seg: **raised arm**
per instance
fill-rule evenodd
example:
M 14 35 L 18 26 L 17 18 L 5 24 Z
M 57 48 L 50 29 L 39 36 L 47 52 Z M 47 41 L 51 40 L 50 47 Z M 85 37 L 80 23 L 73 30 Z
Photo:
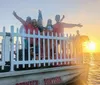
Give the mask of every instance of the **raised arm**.
M 61 23 L 65 17 L 64 14 L 63 16 L 60 20 Z
M 27 23 L 24 21 L 26 20 L 24 20 L 20 17 L 17 15 L 15 11 L 13 11 L 13 14 L 16 18 L 17 19 L 23 24 Z
M 43 26 L 43 22 L 42 11 L 40 10 L 38 10 L 38 25 Z
M 82 25 L 80 24 L 74 24 L 62 23 L 63 27 L 65 28 L 69 28 L 78 27 L 82 27 Z
M 40 10 L 38 10 L 38 19 L 42 19 L 40 20 L 44 19 L 42 17 L 42 11 Z

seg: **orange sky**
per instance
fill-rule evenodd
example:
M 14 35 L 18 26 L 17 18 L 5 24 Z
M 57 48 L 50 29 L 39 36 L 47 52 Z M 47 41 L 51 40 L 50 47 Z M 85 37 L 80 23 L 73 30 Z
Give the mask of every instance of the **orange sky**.
M 78 12 L 70 15 L 68 15 L 67 11 L 66 13 L 68 16 L 66 18 L 65 22 L 77 23 L 81 23 L 83 26 L 82 28 L 78 28 L 68 29 L 64 30 L 67 32 L 75 33 L 75 30 L 78 30 L 76 29 L 80 30 L 80 34 L 84 35 L 88 35 L 91 41 L 92 41 L 96 43 L 96 52 L 100 52 L 100 0 L 84 0 L 84 1 L 83 5 L 82 3 L 80 9 L 82 9 Z
M 75 34 L 77 29 L 78 30 L 79 30 L 81 35 L 85 35 L 89 36 L 90 41 L 93 41 L 96 45 L 96 52 L 100 52 L 100 28 L 99 24 L 83 24 L 83 27 L 81 28 L 77 28 L 77 27 L 70 29 L 65 28 L 65 33 L 71 34 L 69 33 Z
M 89 26 L 85 26 L 81 28 L 76 28 L 76 27 L 72 29 L 66 29 L 65 27 L 65 33 L 71 34 L 69 33 L 76 34 L 75 32 L 77 29 L 80 30 L 80 34 L 82 35 L 86 35 L 90 37 L 88 38 L 96 44 L 96 51 L 94 52 L 100 52 L 100 39 L 99 41 L 100 37 L 100 33 L 99 32 L 100 30 L 96 31 L 93 27 Z M 90 30 L 93 29 L 95 30 Z

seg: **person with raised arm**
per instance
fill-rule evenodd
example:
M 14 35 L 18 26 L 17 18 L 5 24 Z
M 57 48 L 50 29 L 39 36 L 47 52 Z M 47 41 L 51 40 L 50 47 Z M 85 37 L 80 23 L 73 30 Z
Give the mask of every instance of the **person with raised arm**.
M 37 21 L 35 19 L 31 20 L 31 17 L 27 17 L 25 22 L 25 20 L 24 20 L 16 14 L 15 10 L 13 13 L 13 14 L 22 24 L 24 26 L 26 34 L 28 34 L 28 30 L 30 30 L 30 34 L 33 34 L 34 29 L 37 35 L 38 31 L 38 27 L 34 25 L 38 25 L 37 24 Z M 30 43 L 31 44 L 33 44 L 33 40 L 31 38 Z M 33 22 L 33 23 L 32 24 L 32 22 Z M 36 24 L 34 24 L 34 23 L 35 23 Z
M 66 17 L 64 16 L 63 15 L 62 19 L 60 19 L 60 15 L 57 15 L 55 16 L 56 24 L 53 25 L 53 28 L 54 36 L 56 32 L 59 37 L 59 34 L 62 34 L 60 35 L 64 34 L 64 28 L 69 28 L 78 27 L 82 27 L 82 25 L 80 24 L 75 24 L 65 23 L 61 21 Z M 62 48 L 61 48 L 64 55 L 64 47 L 63 49 L 64 45 L 63 47 L 64 43 L 62 40 L 61 45 Z M 60 42 L 58 40 L 58 46 L 59 45 Z M 56 44 L 55 42 L 54 45 L 56 48 Z M 58 47 L 57 45 L 57 49 Z
M 64 18 L 60 19 L 60 15 L 57 15 L 55 16 L 56 24 L 53 25 L 54 31 L 53 29 L 54 33 L 59 33 L 57 34 L 62 33 L 64 33 L 64 28 L 69 28 L 78 27 L 82 27 L 82 25 L 80 24 L 73 24 L 61 22 L 63 19 Z
M 20 33 L 25 32 L 26 34 L 28 34 L 28 30 L 30 30 L 30 34 L 33 34 L 33 31 L 35 31 L 35 34 L 38 34 L 38 27 L 37 27 L 37 22 L 36 19 L 31 20 L 31 17 L 28 17 L 26 18 L 26 21 L 17 15 L 17 13 L 15 11 L 13 11 L 13 14 L 17 20 L 18 19 L 22 23 L 22 27 L 20 28 Z M 25 49 L 28 49 L 28 38 L 25 39 L 24 41 L 25 44 L 24 45 L 25 45 Z M 34 45 L 33 46 L 34 42 L 33 42 L 33 38 L 30 38 L 30 47 L 33 47 Z M 36 53 L 39 53 L 37 51 L 38 40 L 36 39 L 35 43 L 36 42 L 36 44 L 35 44 Z M 25 38 L 25 37 L 24 37 Z M 31 51 L 30 51 L 31 52 Z M 33 52 L 32 53 L 33 53 Z M 30 53 L 31 54 L 31 53 Z
M 43 22 L 42 11 L 40 10 L 38 10 L 38 24 L 39 26 L 43 26 Z
M 43 20 L 42 11 L 40 10 L 38 10 L 38 18 L 37 22 L 38 28 L 41 33 L 42 35 L 42 33 L 45 28 L 43 25 Z
M 31 17 L 28 16 L 26 19 L 26 21 L 20 17 L 19 17 L 15 11 L 13 11 L 13 14 L 15 17 L 17 19 L 21 22 L 25 29 L 26 33 L 28 33 L 28 29 L 31 29 L 32 27 L 31 21 Z
M 17 20 L 18 19 L 22 24 L 22 26 L 20 28 L 20 33 L 26 33 L 24 34 L 28 33 L 28 25 L 31 24 L 31 17 L 27 17 L 26 20 L 26 21 L 22 19 L 22 18 L 17 15 L 15 11 L 13 11 L 13 14 Z M 24 38 L 24 41 L 25 49 L 28 49 L 27 38 Z M 21 37 L 21 42 L 22 44 L 22 40 L 23 40 Z

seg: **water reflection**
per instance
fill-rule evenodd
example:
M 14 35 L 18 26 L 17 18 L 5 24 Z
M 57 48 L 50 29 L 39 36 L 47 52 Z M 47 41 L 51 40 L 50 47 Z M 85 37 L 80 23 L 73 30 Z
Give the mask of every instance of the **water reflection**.
M 100 61 L 96 61 L 92 60 L 92 64 L 90 64 L 89 72 L 88 79 L 88 85 L 100 85 Z
M 88 81 L 87 79 L 88 84 L 89 85 L 100 85 L 100 60 L 95 60 L 92 58 L 90 62 L 89 70 L 88 77 Z M 79 80 L 70 84 L 66 84 L 69 85 L 88 85 L 85 83 L 84 82 L 82 79 Z

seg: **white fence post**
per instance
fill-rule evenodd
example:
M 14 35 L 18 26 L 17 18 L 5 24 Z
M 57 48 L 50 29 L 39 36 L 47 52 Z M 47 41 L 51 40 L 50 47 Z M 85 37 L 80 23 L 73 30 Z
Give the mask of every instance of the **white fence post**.
M 52 48 L 52 56 L 53 66 L 54 64 L 54 39 L 50 39 L 52 40 L 52 46 L 51 46 Z M 52 33 L 52 37 L 55 37 L 53 35 L 53 31 Z M 51 44 L 51 43 L 50 41 L 50 46 Z
M 73 62 L 75 65 L 76 61 L 75 52 L 75 35 L 73 35 L 72 42 L 72 46 L 73 50 L 72 48 L 73 51 L 72 52 L 74 60 Z
M 34 62 L 36 61 L 36 55 L 37 57 L 35 47 L 36 46 L 36 42 L 35 31 L 33 31 L 33 36 L 34 36 L 33 41 L 34 51 L 33 52 L 34 56 L 33 54 L 34 57 L 33 58 Z M 34 67 L 36 67 L 36 63 L 35 62 L 34 65 Z
M 38 54 L 39 58 L 39 62 L 41 59 L 41 53 L 40 49 L 41 51 L 40 40 L 40 31 L 38 31 L 38 43 L 39 47 L 38 45 L 39 49 L 38 48 L 39 52 L 39 56 Z M 39 68 L 41 65 L 41 63 L 39 63 Z
M 48 40 L 48 60 L 50 60 L 50 39 L 48 38 L 47 42 Z M 47 36 L 50 37 L 49 32 L 47 32 Z M 50 65 L 50 62 L 47 64 Z
M 67 58 L 69 60 L 69 38 L 68 34 L 66 35 L 68 39 L 67 40 L 66 44 L 68 44 L 66 46 Z M 67 61 L 68 65 L 69 63 L 69 61 Z
M 2 52 L 1 59 L 2 61 L 0 62 L 4 65 L 2 65 L 2 69 L 4 69 L 5 61 L 5 45 L 4 47 L 5 43 L 4 45 L 5 41 L 3 38 L 2 43 L 2 48 L 1 52 L 2 50 L 1 54 Z M 3 32 L 5 32 L 4 30 Z M 4 36 L 5 36 L 5 35 L 4 34 Z
M 5 27 L 3 27 L 3 34 L 2 47 L 2 58 L 1 56 L 2 60 L 2 69 L 4 69 L 5 61 L 5 38 L 6 34 L 5 31 Z
M 66 40 L 68 39 L 67 36 L 66 36 L 64 40 L 64 46 L 63 44 L 64 48 L 64 60 L 66 60 Z M 66 61 L 63 63 L 66 64 Z
M 34 39 L 29 37 L 28 38 L 28 60 L 30 63 L 30 56 L 31 58 L 30 53 L 30 39 Z M 28 30 L 28 35 L 30 35 L 30 30 Z M 30 64 L 27 65 L 30 67 Z M 25 48 L 24 47 L 24 49 L 25 49 Z
M 46 50 L 45 51 L 46 45 L 45 47 L 46 42 L 44 41 L 47 39 L 43 38 L 43 57 L 44 62 L 45 60 L 46 58 L 45 52 Z M 45 36 L 44 30 L 43 32 L 43 37 Z M 45 62 L 44 63 L 44 67 L 45 66 Z
M 14 26 L 11 26 L 11 71 L 14 71 Z
M 18 37 L 19 39 L 18 34 L 18 27 L 17 30 L 17 35 L 16 48 L 16 53 L 17 51 L 16 56 L 17 54 L 16 58 L 17 56 L 16 61 L 19 61 L 19 41 Z M 17 64 L 17 69 L 19 66 L 19 64 Z
M 25 33 L 23 29 L 22 34 L 22 53 L 23 57 L 22 55 L 22 61 L 25 62 L 25 35 L 24 37 Z M 23 67 L 24 69 L 25 65 L 23 62 Z M 29 36 L 28 35 L 28 37 L 29 37 Z
M 61 33 L 59 34 L 60 40 L 60 61 L 61 59 L 60 64 L 62 64 L 62 49 L 63 51 L 62 46 L 62 34 Z
M 69 62 L 70 65 L 72 61 L 72 54 L 71 43 L 72 39 L 71 41 L 71 35 L 70 33 L 69 40 L 69 56 L 70 62 L 69 60 L 70 64 Z
M 56 61 L 57 65 L 58 65 L 58 39 L 54 40 L 57 42 L 55 42 L 56 48 L 55 46 L 56 50 L 56 59 L 57 63 Z M 55 34 L 57 39 L 58 36 L 57 33 Z
M 9 58 L 10 54 L 10 36 L 6 36 L 5 39 L 5 54 L 4 52 L 6 59 L 5 57 L 5 61 L 8 61 L 6 62 L 10 61 L 10 56 Z

